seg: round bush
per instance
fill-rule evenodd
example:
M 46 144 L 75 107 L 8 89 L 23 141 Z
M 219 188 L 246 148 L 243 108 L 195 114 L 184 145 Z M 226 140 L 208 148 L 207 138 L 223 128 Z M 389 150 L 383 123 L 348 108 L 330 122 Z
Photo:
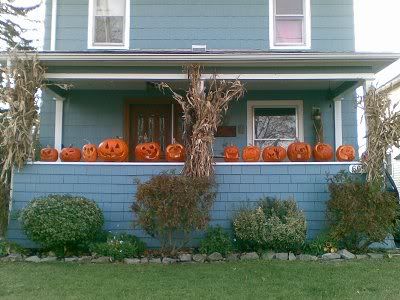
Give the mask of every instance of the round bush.
M 29 238 L 33 241 L 37 242 L 46 247 L 55 249 L 72 247 L 81 243 L 86 243 L 92 241 L 101 229 L 104 221 L 102 212 L 95 202 L 82 197 L 75 197 L 67 195 L 49 195 L 51 196 L 33 199 L 21 213 L 21 222 L 24 230 Z

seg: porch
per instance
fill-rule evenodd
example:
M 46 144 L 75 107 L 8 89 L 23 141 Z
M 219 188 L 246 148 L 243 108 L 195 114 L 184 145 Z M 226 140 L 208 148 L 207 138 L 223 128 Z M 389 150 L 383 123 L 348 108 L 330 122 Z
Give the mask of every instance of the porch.
M 167 170 L 181 171 L 182 164 L 163 162 L 140 163 L 135 161 L 133 150 L 136 144 L 143 141 L 145 135 L 151 140 L 159 142 L 163 148 L 175 138 L 180 140 L 180 124 L 179 107 L 153 86 L 154 82 L 167 81 L 175 90 L 185 90 L 187 78 L 181 69 L 183 64 L 200 63 L 204 65 L 203 77 L 206 85 L 214 71 L 220 79 L 234 80 L 238 78 L 245 84 L 247 91 L 243 99 L 231 104 L 222 125 L 229 130 L 217 135 L 214 145 L 214 154 L 216 161 L 217 198 L 211 213 L 211 224 L 230 228 L 232 216 L 241 207 L 254 203 L 262 197 L 294 198 L 307 217 L 309 237 L 313 237 L 324 227 L 326 202 L 329 198 L 326 179 L 327 174 L 333 175 L 343 170 L 348 170 L 352 162 L 341 163 L 336 161 L 295 163 L 287 161 L 278 163 L 252 162 L 225 163 L 222 159 L 222 151 L 227 145 L 234 144 L 241 148 L 249 144 L 256 144 L 263 147 L 279 137 L 286 145 L 297 137 L 312 145 L 316 142 L 311 114 L 315 107 L 321 111 L 324 129 L 324 142 L 336 148 L 343 144 L 351 144 L 357 149 L 357 119 L 355 90 L 358 86 L 370 84 L 374 73 L 393 61 L 389 58 L 358 55 L 301 53 L 296 54 L 262 53 L 209 53 L 205 54 L 183 53 L 90 53 L 42 53 L 40 59 L 47 68 L 47 78 L 50 83 L 65 83 L 73 85 L 71 89 L 64 91 L 55 86 L 44 91 L 41 113 L 40 143 L 60 149 L 71 144 L 80 148 L 89 141 L 97 145 L 105 139 L 116 136 L 123 137 L 129 144 L 130 155 L 129 162 L 119 163 L 94 162 L 56 163 L 34 162 L 13 174 L 12 197 L 12 218 L 8 236 L 12 240 L 27 244 L 15 214 L 35 197 L 51 194 L 68 194 L 84 196 L 97 202 L 103 210 L 106 221 L 105 229 L 115 231 L 132 231 L 151 246 L 157 243 L 138 228 L 133 229 L 133 215 L 130 208 L 134 200 L 137 179 L 145 182 L 151 176 Z M 275 121 L 284 119 L 285 128 L 279 136 L 263 134 L 269 130 L 256 131 L 267 117 L 278 117 Z M 146 116 L 144 128 L 139 126 L 139 113 Z

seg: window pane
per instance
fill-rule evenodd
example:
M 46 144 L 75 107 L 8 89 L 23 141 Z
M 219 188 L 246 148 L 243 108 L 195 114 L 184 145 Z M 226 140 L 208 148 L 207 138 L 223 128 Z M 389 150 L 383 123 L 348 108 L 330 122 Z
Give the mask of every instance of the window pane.
M 304 43 L 303 42 L 303 22 L 300 18 L 300 20 L 294 19 L 296 20 L 280 19 L 277 18 L 275 26 L 276 26 L 276 43 L 300 44 Z
M 265 147 L 273 145 L 276 140 L 277 139 L 273 139 L 269 140 L 258 140 L 254 141 L 254 145 L 255 145 L 261 148 L 262 149 L 266 148 Z M 282 140 L 279 142 L 279 146 L 281 146 L 287 149 L 289 145 L 295 141 L 295 139 L 290 139 L 292 140 Z
M 125 7 L 126 3 L 125 0 L 97 0 L 96 5 L 95 15 L 98 16 L 124 16 L 125 14 Z
M 296 138 L 296 112 L 295 108 L 256 108 L 254 111 L 254 117 L 255 139 L 269 139 L 273 140 L 278 139 L 292 139 Z
M 123 43 L 124 29 L 124 17 L 95 17 L 95 43 Z
M 303 13 L 303 0 L 276 0 L 276 14 L 279 15 L 295 14 L 299 14 L 302 15 Z

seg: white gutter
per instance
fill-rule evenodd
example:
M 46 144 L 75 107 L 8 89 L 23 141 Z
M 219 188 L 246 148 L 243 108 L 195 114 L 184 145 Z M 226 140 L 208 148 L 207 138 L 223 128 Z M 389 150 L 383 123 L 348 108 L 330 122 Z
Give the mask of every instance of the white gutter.
M 52 0 L 52 6 L 51 25 L 51 34 L 50 49 L 51 51 L 55 51 L 56 49 L 56 39 L 57 21 L 57 0 Z

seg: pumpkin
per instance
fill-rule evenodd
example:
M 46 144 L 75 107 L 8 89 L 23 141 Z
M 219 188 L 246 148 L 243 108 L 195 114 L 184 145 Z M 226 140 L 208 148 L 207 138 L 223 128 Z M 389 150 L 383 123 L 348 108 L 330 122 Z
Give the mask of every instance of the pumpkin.
M 50 146 L 46 146 L 48 147 L 41 149 L 40 154 L 40 160 L 43 161 L 50 162 L 54 162 L 58 160 L 58 151 L 55 149 L 50 147 Z
M 283 161 L 286 157 L 287 155 L 285 147 L 279 146 L 279 140 L 277 140 L 272 146 L 268 146 L 264 149 L 262 153 L 262 157 L 265 162 L 279 162 Z
M 159 144 L 155 142 L 145 142 L 147 143 L 138 144 L 135 148 L 135 157 L 137 161 L 157 161 L 160 159 L 161 155 L 161 148 Z
M 311 158 L 312 152 L 311 147 L 309 144 L 296 140 L 296 141 L 288 146 L 287 150 L 287 154 L 290 161 L 295 162 L 302 162 L 307 161 Z
M 349 145 L 343 145 L 339 147 L 338 148 L 336 152 L 336 157 L 338 161 L 352 161 L 355 159 L 356 153 L 356 152 L 353 146 Z
M 259 161 L 260 156 L 261 152 L 260 148 L 256 146 L 250 145 L 244 148 L 242 152 L 242 159 L 246 162 L 255 162 Z
M 334 151 L 331 145 L 324 143 L 317 143 L 314 147 L 313 151 L 313 155 L 316 161 L 328 161 L 332 160 L 334 155 Z
M 124 140 L 118 138 L 115 138 L 111 139 L 107 139 L 100 143 L 100 144 L 97 149 L 98 156 L 102 161 L 111 162 L 122 162 L 127 161 L 128 156 L 129 152 L 129 148 L 127 144 Z
M 88 142 L 88 144 L 85 144 L 82 149 L 82 157 L 85 162 L 93 162 L 97 161 L 97 155 L 98 157 L 97 150 L 97 146 Z
M 166 149 L 166 160 L 170 162 L 184 162 L 185 160 L 185 149 L 182 144 L 176 143 L 175 139 L 174 139 L 172 144 L 168 145 Z
M 78 148 L 74 147 L 73 148 L 71 144 L 69 147 L 65 148 L 63 148 L 60 154 L 60 159 L 64 162 L 79 162 L 81 159 L 81 150 Z
M 239 161 L 240 151 L 238 147 L 233 145 L 231 145 L 224 148 L 224 161 L 227 162 L 235 162 Z

